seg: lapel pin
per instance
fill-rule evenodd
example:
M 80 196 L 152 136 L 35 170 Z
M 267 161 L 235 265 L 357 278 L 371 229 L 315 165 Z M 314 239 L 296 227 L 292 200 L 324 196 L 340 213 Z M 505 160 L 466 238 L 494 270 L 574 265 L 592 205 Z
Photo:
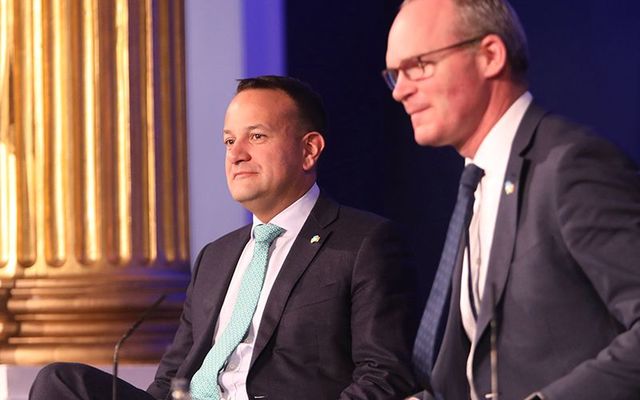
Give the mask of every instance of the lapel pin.
M 318 235 L 314 235 L 310 240 L 311 245 L 312 244 L 317 243 L 320 241 L 320 236 Z
M 505 193 L 508 195 L 512 194 L 515 190 L 515 186 L 514 183 L 508 180 L 505 182 L 504 189 Z

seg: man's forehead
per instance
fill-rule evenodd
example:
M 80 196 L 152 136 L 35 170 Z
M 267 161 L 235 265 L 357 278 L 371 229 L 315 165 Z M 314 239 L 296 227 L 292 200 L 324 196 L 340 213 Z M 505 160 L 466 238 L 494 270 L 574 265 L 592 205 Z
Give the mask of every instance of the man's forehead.
M 297 120 L 298 113 L 294 102 L 285 91 L 277 89 L 252 88 L 239 92 L 232 100 L 225 113 L 223 134 L 238 134 L 242 132 L 248 132 L 259 128 L 273 131 L 283 129 L 287 125 Z
M 454 6 L 450 1 L 434 0 L 413 0 L 402 7 L 393 23 L 389 35 L 387 55 L 387 63 L 396 64 L 405 59 L 449 44 L 453 35 L 455 21 Z
M 241 91 L 234 96 L 231 103 L 235 102 L 265 104 L 277 105 L 281 103 L 288 103 L 292 101 L 287 94 L 283 90 L 271 88 L 250 88 Z
M 227 109 L 227 115 L 238 113 L 244 115 L 248 112 L 255 113 L 259 113 L 269 115 L 277 115 L 295 110 L 295 103 L 284 91 L 276 89 L 248 89 L 240 92 L 234 96 Z

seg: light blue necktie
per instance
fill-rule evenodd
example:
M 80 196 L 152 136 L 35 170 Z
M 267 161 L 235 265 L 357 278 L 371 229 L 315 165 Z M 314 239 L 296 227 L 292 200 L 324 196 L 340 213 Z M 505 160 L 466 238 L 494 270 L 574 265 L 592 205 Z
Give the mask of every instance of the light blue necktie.
M 283 233 L 284 229 L 273 224 L 261 224 L 254 228 L 255 247 L 252 258 L 242 278 L 236 302 L 234 306 L 231 318 L 223 333 L 208 353 L 199 369 L 194 375 L 191 381 L 191 393 L 193 398 L 199 400 L 220 400 L 220 389 L 218 385 L 218 375 L 228 358 L 245 336 L 251 323 L 258 301 L 263 284 L 269 255 L 269 248 L 272 242 Z
M 430 379 L 435 359 L 439 349 L 438 334 L 444 327 L 445 305 L 450 294 L 452 275 L 459 258 L 459 253 L 463 246 L 463 233 L 467 230 L 473 213 L 474 193 L 484 173 L 482 169 L 473 164 L 468 164 L 463 171 L 460 182 L 457 201 L 449 225 L 443 250 L 437 272 L 428 298 L 415 341 L 413 352 L 413 361 L 417 378 L 422 385 L 430 385 Z M 435 396 L 438 400 L 442 398 L 437 392 Z

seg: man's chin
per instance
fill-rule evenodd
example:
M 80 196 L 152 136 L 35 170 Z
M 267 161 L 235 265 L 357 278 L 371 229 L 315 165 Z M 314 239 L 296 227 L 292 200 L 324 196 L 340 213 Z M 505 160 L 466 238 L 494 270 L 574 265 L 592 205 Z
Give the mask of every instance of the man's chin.
M 434 133 L 428 130 L 423 127 L 414 128 L 414 139 L 417 144 L 421 146 L 438 146 Z
M 237 190 L 230 190 L 231 196 L 235 201 L 242 204 L 248 202 L 250 202 L 254 200 L 258 197 L 256 191 L 240 190 L 235 189 Z

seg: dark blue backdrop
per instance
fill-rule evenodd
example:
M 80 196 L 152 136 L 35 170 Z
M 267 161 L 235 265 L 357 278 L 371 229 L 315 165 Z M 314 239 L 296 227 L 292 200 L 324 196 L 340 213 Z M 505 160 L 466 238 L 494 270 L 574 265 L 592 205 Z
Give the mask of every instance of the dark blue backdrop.
M 449 216 L 452 211 L 462 160 L 452 149 L 419 148 L 414 142 L 410 124 L 401 106 L 393 101 L 381 78 L 386 48 L 386 35 L 400 2 L 385 0 L 358 2 L 325 0 L 317 2 L 286 1 L 286 63 L 289 74 L 310 82 L 323 96 L 330 120 L 328 147 L 320 166 L 320 185 L 340 202 L 376 212 L 397 220 L 406 230 L 409 242 L 420 263 L 423 285 L 428 289 L 438 261 Z M 591 126 L 621 147 L 638 162 L 640 157 L 640 4 L 635 0 L 565 2 L 548 0 L 514 0 L 513 4 L 519 14 L 528 35 L 532 62 L 530 73 L 531 90 L 535 98 L 548 108 Z

